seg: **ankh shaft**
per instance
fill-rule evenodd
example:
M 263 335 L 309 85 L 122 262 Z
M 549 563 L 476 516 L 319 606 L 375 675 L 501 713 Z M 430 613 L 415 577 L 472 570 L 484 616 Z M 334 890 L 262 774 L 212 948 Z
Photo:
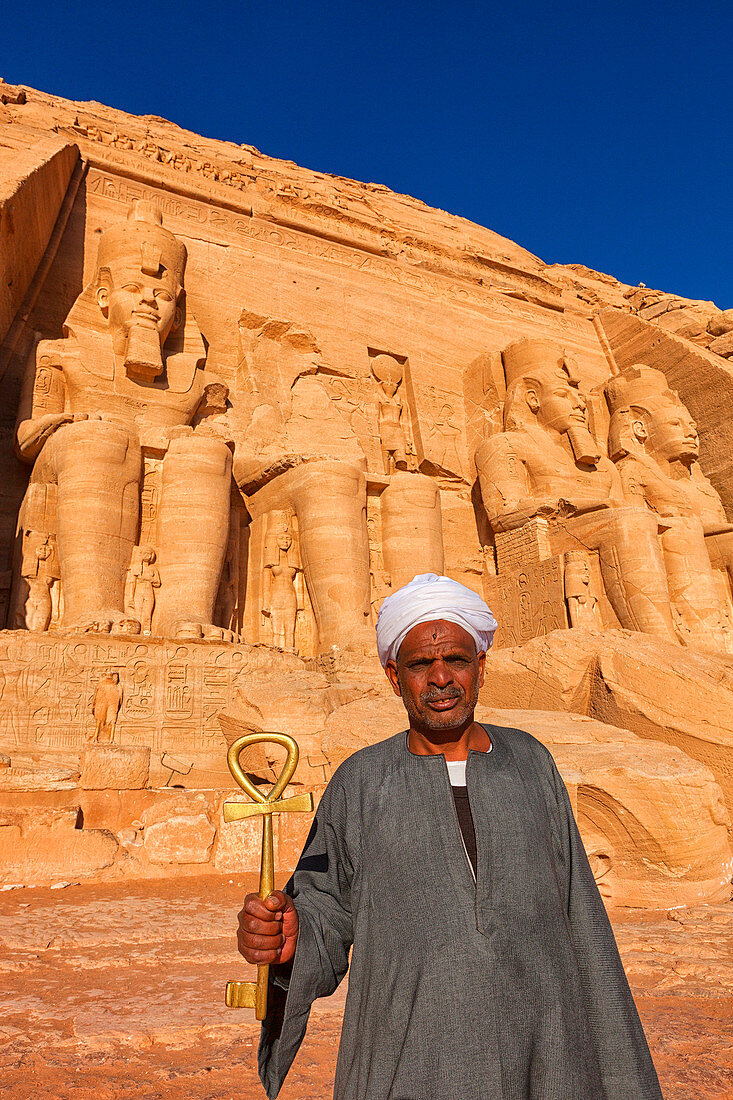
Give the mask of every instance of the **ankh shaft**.
M 295 771 L 299 755 L 297 743 L 288 735 L 276 733 L 248 734 L 236 739 L 230 746 L 228 754 L 228 766 L 238 785 L 251 796 L 253 803 L 224 803 L 224 821 L 231 822 L 255 815 L 262 815 L 263 823 L 259 889 L 259 897 L 264 901 L 274 890 L 273 814 L 291 811 L 309 812 L 313 810 L 313 794 L 307 793 L 284 799 L 280 797 Z M 288 755 L 280 775 L 266 796 L 258 790 L 244 772 L 239 762 L 239 753 L 247 746 L 264 742 L 273 742 L 286 748 Z M 267 1011 L 269 964 L 257 964 L 257 983 L 229 981 L 226 987 L 226 1005 L 231 1008 L 254 1008 L 256 1019 L 261 1021 L 265 1019 Z M 225 731 L 230 730 L 234 722 L 222 715 L 220 720 Z
M 264 814 L 263 821 L 261 863 L 259 890 L 259 896 L 263 901 L 274 891 L 273 814 Z M 266 1016 L 269 973 L 269 964 L 258 964 L 255 997 L 255 1015 L 257 1020 L 264 1020 Z

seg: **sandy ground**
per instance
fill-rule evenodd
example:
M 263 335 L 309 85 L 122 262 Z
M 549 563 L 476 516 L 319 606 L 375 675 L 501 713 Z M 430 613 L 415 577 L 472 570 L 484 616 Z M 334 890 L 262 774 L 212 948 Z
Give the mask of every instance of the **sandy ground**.
M 70 886 L 60 889 L 21 889 L 0 893 L 0 1094 L 18 1100 L 43 1097 L 64 1100 L 127 1098 L 206 1100 L 263 1100 L 255 1066 L 257 1031 L 251 1012 L 227 1010 L 222 1001 L 226 979 L 250 977 L 248 965 L 237 954 L 233 931 L 247 880 L 186 880 L 176 883 L 140 883 L 119 887 Z M 618 912 L 613 918 L 619 944 L 659 1072 L 666 1100 L 732 1100 L 733 1084 L 733 905 L 671 913 Z M 281 1094 L 282 1100 L 326 1100 L 330 1098 L 345 990 L 314 1006 L 307 1038 Z

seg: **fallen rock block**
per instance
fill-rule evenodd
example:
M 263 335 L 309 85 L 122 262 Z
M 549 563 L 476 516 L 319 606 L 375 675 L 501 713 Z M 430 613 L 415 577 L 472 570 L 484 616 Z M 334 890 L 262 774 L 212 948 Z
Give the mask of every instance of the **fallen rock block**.
M 87 790 L 106 789 L 122 790 L 127 789 L 142 789 L 147 786 L 150 768 L 150 748 L 146 746 L 127 746 L 107 744 L 89 744 L 83 749 L 81 768 L 80 787 Z
M 5 883 L 23 883 L 27 885 L 44 885 L 62 878 L 66 880 L 93 876 L 114 863 L 119 847 L 117 839 L 106 830 L 85 830 L 79 827 L 80 817 L 78 808 L 66 809 L 40 808 L 18 814 L 4 813 L 0 828 L 0 849 L 2 853 L 1 881 Z
M 153 803 L 142 813 L 143 847 L 149 862 L 159 865 L 203 864 L 209 861 L 216 831 L 207 814 L 207 802 L 204 794 L 185 791 L 181 791 Z
M 150 861 L 156 864 L 200 864 L 208 862 L 216 830 L 204 813 L 196 816 L 186 815 L 175 816 L 145 828 L 144 833 L 144 849 Z

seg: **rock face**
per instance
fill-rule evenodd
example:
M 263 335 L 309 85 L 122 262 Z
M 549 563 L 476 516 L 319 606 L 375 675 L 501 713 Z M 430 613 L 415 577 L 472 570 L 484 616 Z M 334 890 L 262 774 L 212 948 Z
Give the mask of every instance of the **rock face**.
M 224 822 L 222 804 L 231 788 L 220 715 L 297 737 L 302 760 L 292 789 L 319 792 L 346 755 L 403 727 L 402 710 L 381 677 L 371 638 L 380 600 L 419 572 L 445 572 L 485 595 L 501 623 L 483 697 L 486 706 L 524 708 L 501 721 L 530 729 L 555 750 L 608 901 L 669 906 L 723 898 L 730 875 L 733 619 L 733 398 L 729 312 L 619 283 L 588 268 L 551 266 L 497 234 L 375 185 L 322 176 L 241 146 L 199 138 L 166 122 L 2 86 L 0 124 L 6 155 L 0 181 L 0 381 L 4 419 L 0 423 L 0 750 L 0 807 L 11 853 L 6 876 L 49 881 L 64 858 L 82 874 L 113 878 L 255 869 L 259 858 L 258 828 L 252 821 Z M 274 824 L 279 869 L 292 867 L 309 825 L 306 814 Z M 275 780 L 283 755 L 262 748 L 247 759 L 257 783 Z
M 146 746 L 91 745 L 83 749 L 80 782 L 80 787 L 87 790 L 104 789 L 124 790 L 131 789 L 142 789 L 147 786 L 149 777 L 150 749 Z

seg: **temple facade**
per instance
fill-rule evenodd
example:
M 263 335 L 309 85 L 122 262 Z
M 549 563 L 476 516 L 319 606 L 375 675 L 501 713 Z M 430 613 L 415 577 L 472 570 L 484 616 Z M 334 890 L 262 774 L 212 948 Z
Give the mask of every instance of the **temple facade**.
M 604 897 L 629 904 L 674 905 L 728 897 L 733 782 L 733 352 L 731 311 L 630 286 L 581 266 L 550 265 L 497 234 L 379 186 L 324 176 L 228 142 L 206 140 L 166 122 L 3 86 L 0 126 L 7 149 L 0 193 L 0 453 L 4 489 L 0 501 L 0 829 L 8 830 L 7 881 L 49 881 L 64 867 L 101 880 L 174 873 L 223 873 L 256 865 L 258 842 L 225 821 L 227 715 L 247 727 L 286 731 L 301 742 L 300 784 L 318 793 L 345 755 L 397 731 L 403 723 L 377 664 L 372 630 L 381 599 L 421 572 L 444 572 L 484 595 L 500 622 L 478 717 L 526 727 L 557 754 Z M 292 866 L 309 821 L 282 821 L 276 839 L 280 867 Z M 279 757 L 262 753 L 249 762 L 259 783 L 275 778 Z

